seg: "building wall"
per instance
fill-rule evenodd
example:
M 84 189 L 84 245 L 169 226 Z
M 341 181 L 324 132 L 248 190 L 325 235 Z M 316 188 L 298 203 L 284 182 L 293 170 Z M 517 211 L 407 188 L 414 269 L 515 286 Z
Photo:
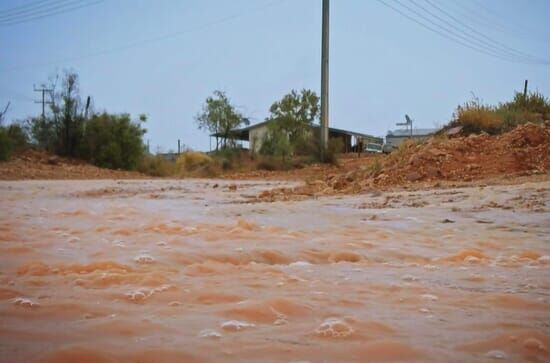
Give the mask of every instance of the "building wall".
M 412 139 L 416 141 L 420 141 L 425 140 L 432 136 L 433 135 L 422 135 L 404 136 L 392 136 L 388 135 L 387 137 L 386 135 L 386 144 L 390 145 L 394 147 L 398 147 L 402 142 L 408 139 Z
M 267 125 L 261 125 L 263 126 L 256 127 L 249 130 L 249 149 L 251 153 L 259 153 L 260 150 L 262 145 L 262 140 L 263 142 L 264 138 L 268 131 Z

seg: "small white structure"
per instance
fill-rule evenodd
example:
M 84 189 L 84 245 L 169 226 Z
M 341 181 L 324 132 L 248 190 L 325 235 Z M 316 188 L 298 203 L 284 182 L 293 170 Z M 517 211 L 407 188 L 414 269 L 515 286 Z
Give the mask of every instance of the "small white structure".
M 441 129 L 435 128 L 425 128 L 423 129 L 404 129 L 389 131 L 386 136 L 386 146 L 395 148 L 399 146 L 404 140 L 411 139 L 420 141 L 428 138 Z

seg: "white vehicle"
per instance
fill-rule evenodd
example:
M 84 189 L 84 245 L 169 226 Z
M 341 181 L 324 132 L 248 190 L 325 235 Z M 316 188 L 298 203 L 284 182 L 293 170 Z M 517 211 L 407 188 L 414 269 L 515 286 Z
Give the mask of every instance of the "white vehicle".
M 374 143 L 367 143 L 365 147 L 365 151 L 371 153 L 382 153 L 382 145 Z

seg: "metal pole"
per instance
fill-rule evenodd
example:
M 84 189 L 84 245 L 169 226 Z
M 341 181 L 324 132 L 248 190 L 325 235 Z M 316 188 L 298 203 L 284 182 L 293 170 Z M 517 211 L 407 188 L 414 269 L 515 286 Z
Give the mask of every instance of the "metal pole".
M 323 0 L 322 7 L 322 39 L 321 80 L 321 157 L 324 162 L 328 144 L 329 110 L 329 0 Z
M 523 96 L 525 100 L 527 96 L 528 81 L 529 80 L 525 80 L 524 87 L 524 91 Z

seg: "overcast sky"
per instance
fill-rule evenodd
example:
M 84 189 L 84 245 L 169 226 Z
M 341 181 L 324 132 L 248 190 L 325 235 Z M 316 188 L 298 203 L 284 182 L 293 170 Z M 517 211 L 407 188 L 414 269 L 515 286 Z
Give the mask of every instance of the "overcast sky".
M 321 0 L 106 0 L 96 3 L 84 0 L 80 8 L 24 22 L 20 6 L 57 6 L 60 10 L 68 0 L 1 0 L 0 5 L 0 107 L 11 101 L 8 120 L 40 114 L 40 105 L 32 102 L 40 96 L 32 89 L 63 69 L 72 69 L 80 75 L 81 97 L 92 96 L 96 110 L 149 115 L 147 136 L 152 148 L 176 149 L 178 137 L 187 146 L 202 150 L 208 149 L 209 139 L 206 133 L 197 129 L 194 119 L 206 97 L 216 89 L 224 90 L 239 110 L 256 122 L 264 121 L 271 103 L 292 89 L 308 88 L 320 92 Z M 507 0 L 382 0 L 393 9 L 376 0 L 331 0 L 330 57 L 330 126 L 382 136 L 408 113 L 419 129 L 448 122 L 456 105 L 472 98 L 472 93 L 489 103 L 507 100 L 529 79 L 529 88 L 550 95 L 550 0 L 515 1 Z M 462 45 L 428 30 L 426 25 L 449 36 L 443 28 L 451 29 Z

